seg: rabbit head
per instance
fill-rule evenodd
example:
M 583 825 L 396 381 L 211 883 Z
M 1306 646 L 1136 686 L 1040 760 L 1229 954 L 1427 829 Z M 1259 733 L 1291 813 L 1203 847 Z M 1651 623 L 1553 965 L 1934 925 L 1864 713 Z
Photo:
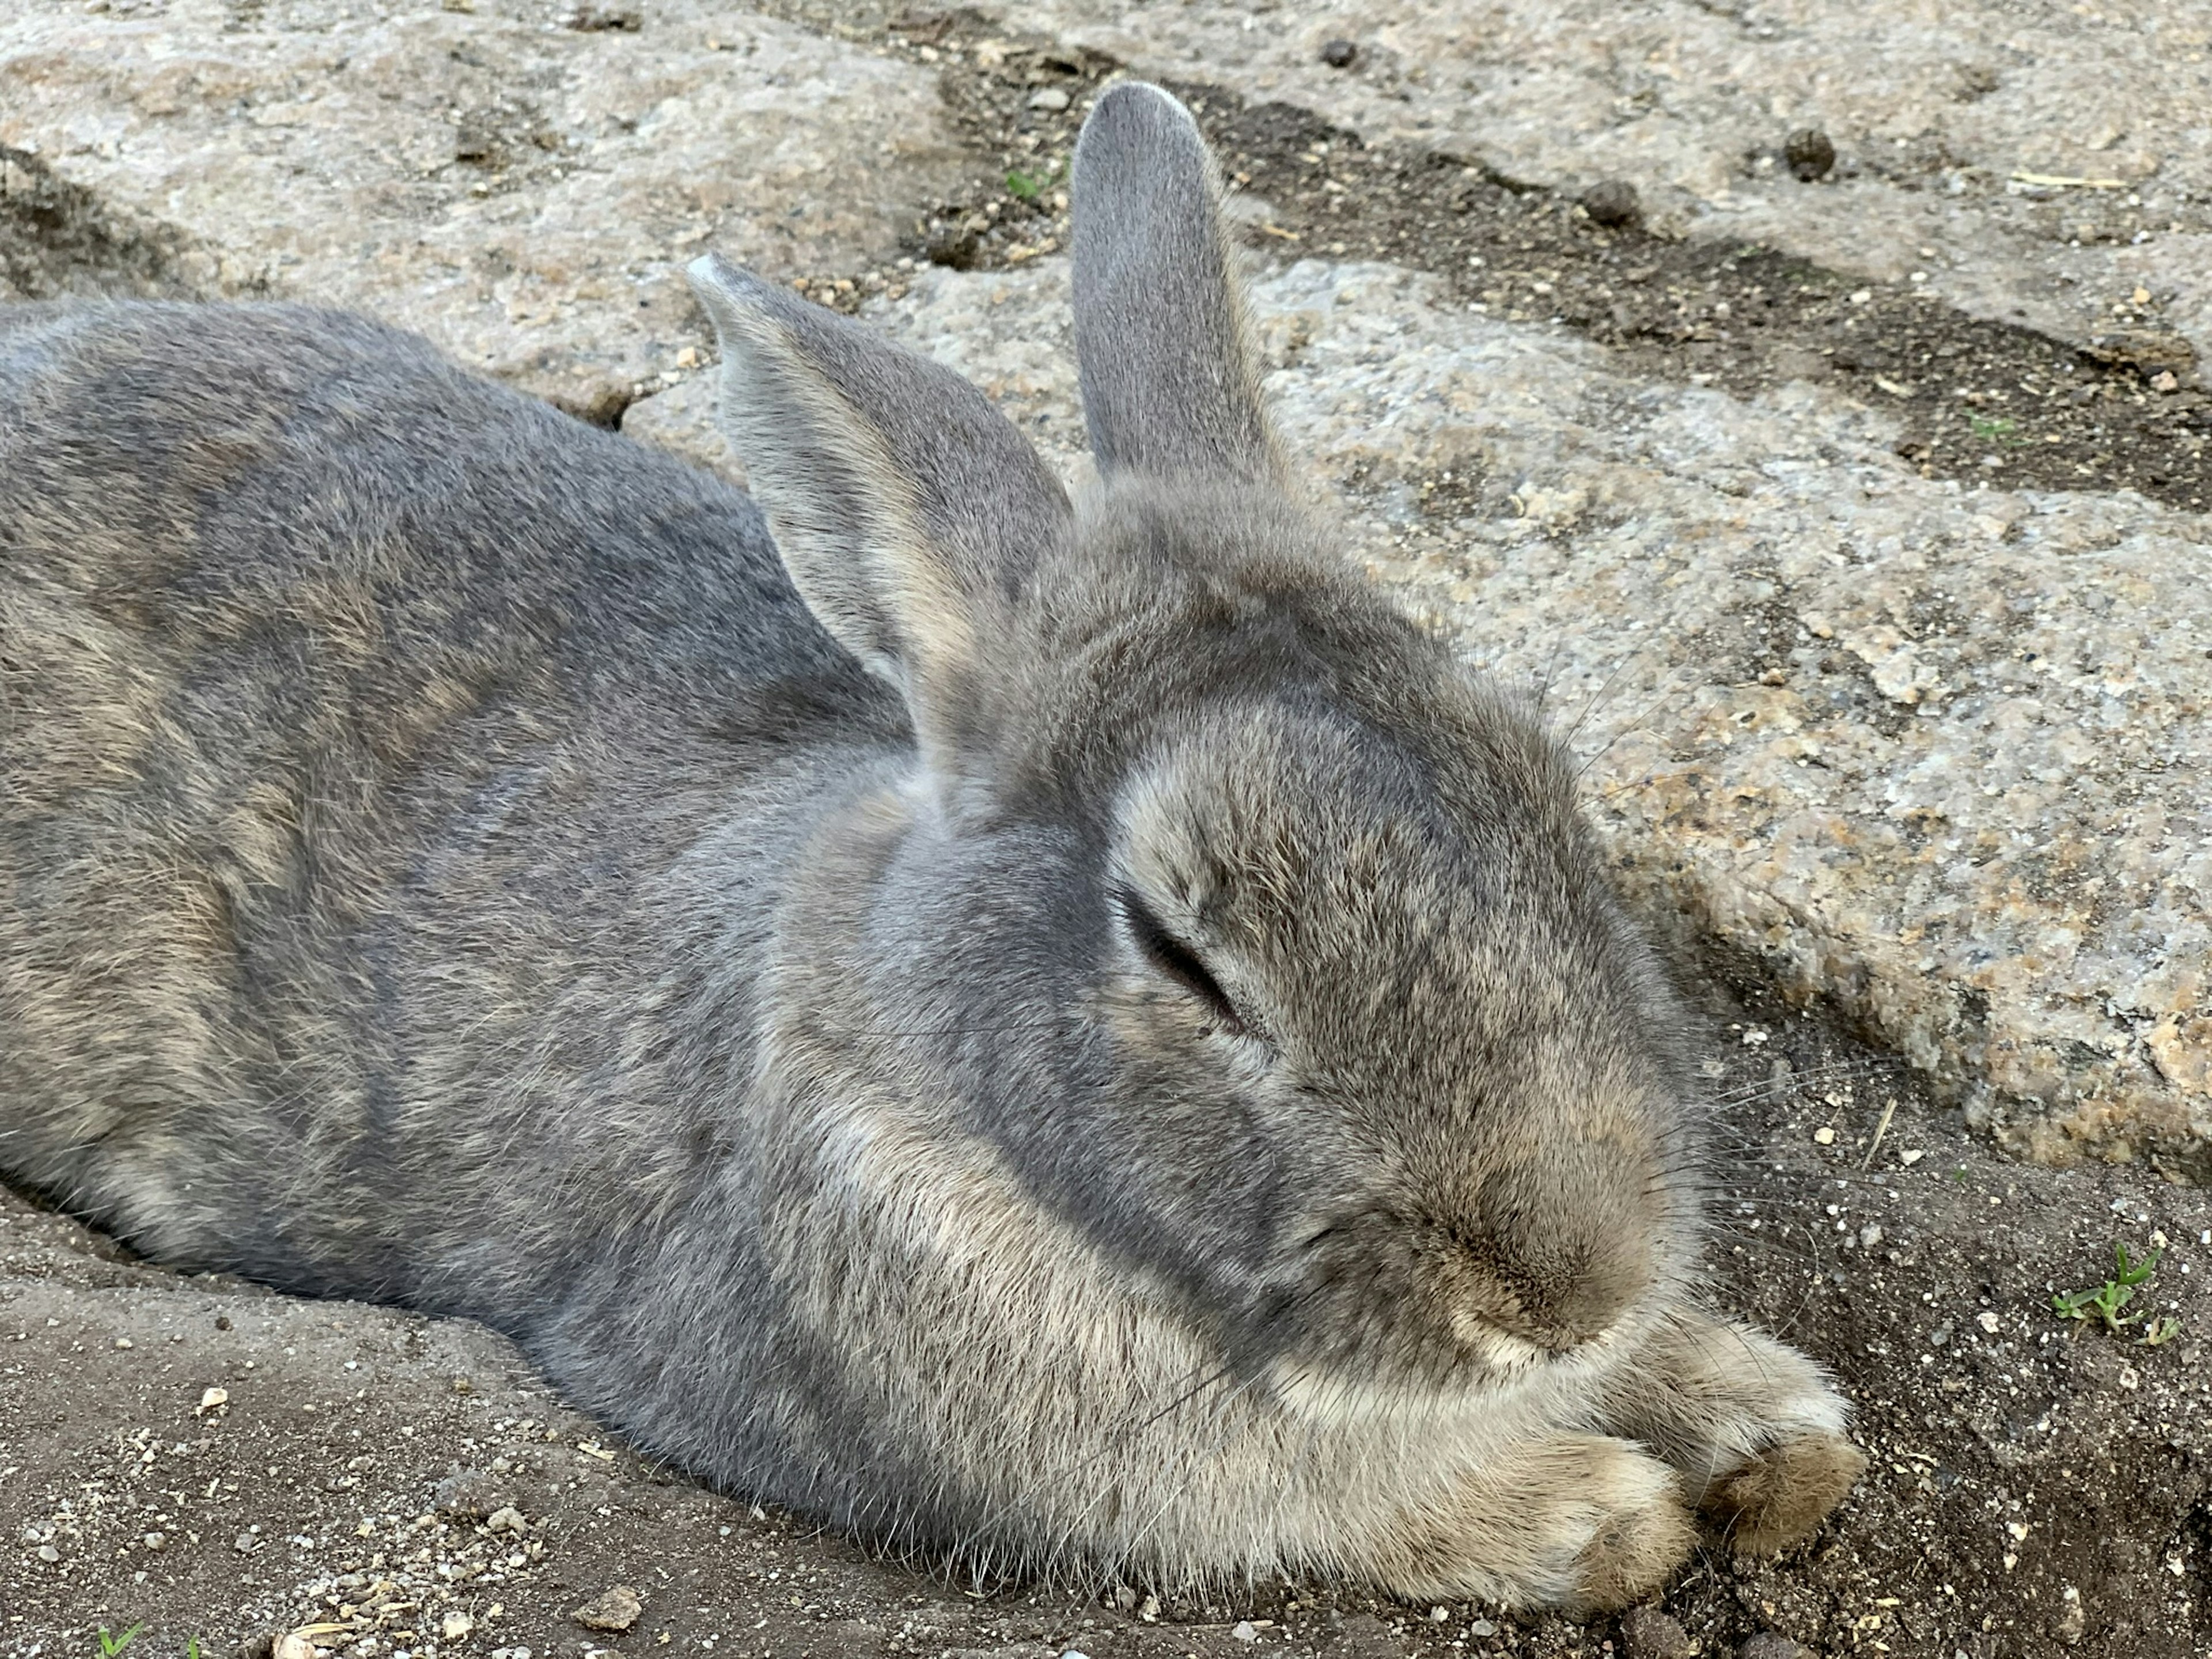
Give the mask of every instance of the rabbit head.
M 835 966 L 852 1006 L 854 1060 L 939 1091 L 1038 1207 L 1206 1335 L 1234 1370 L 1312 1413 L 1457 1400 L 1595 1361 L 1662 1308 L 1686 1268 L 1695 1204 L 1676 1016 L 1646 946 L 1623 918 L 1575 803 L 1572 768 L 1526 709 L 1479 678 L 1357 575 L 1291 486 L 1247 349 L 1212 161 L 1187 112 L 1159 89 L 1127 82 L 1099 99 L 1075 155 L 1074 295 L 1084 404 L 1101 483 L 1075 507 L 1027 443 L 963 380 L 793 295 L 709 258 L 692 270 L 724 348 L 723 418 L 796 585 L 825 628 L 904 698 L 915 747 L 893 787 L 900 831 L 873 859 L 862 942 Z

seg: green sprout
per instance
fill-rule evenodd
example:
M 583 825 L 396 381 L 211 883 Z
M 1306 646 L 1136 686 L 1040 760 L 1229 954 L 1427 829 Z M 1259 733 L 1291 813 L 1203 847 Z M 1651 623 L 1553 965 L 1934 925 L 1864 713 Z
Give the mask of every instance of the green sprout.
M 1970 425 L 1974 437 L 1987 442 L 2002 445 L 2024 443 L 2027 440 L 2014 435 L 2018 422 L 2010 417 L 1973 415 L 1970 416 Z
M 1041 173 L 1033 173 L 1018 169 L 1009 170 L 1006 176 L 1006 187 L 1010 193 L 1020 199 L 1029 202 L 1036 202 L 1045 191 L 1059 182 L 1064 168 L 1056 163 L 1052 168 Z
M 2099 1286 L 2052 1295 L 2051 1309 L 2060 1318 L 2083 1322 L 2094 1315 L 2113 1335 L 2124 1335 L 2137 1317 L 2124 1314 L 2139 1288 L 2151 1280 L 2163 1252 L 2156 1248 L 2141 1258 L 2131 1258 L 2124 1243 L 2114 1243 L 2116 1274 Z M 2143 1321 L 2142 1334 L 2136 1339 L 2137 1346 L 2157 1346 L 2172 1339 L 2182 1327 L 2178 1316 L 2152 1315 Z
M 101 1659 L 116 1659 L 144 1627 L 143 1621 L 129 1627 L 118 1636 L 112 1636 L 106 1626 L 100 1626 L 98 1634 Z

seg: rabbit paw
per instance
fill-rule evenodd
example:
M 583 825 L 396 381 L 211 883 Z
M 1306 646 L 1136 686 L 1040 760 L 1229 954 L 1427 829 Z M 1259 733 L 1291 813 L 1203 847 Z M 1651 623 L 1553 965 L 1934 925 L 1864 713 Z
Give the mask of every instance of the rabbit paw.
M 1808 1535 L 1850 1490 L 1867 1465 L 1864 1455 L 1838 1433 L 1814 1431 L 1784 1438 L 1712 1481 L 1700 1501 L 1700 1510 L 1723 1528 L 1731 1547 L 1739 1553 L 1762 1554 L 1779 1551 Z
M 1425 1601 L 1478 1596 L 1519 1606 L 1555 1606 L 1585 1613 L 1625 1607 L 1653 1592 L 1686 1560 L 1697 1540 L 1697 1528 L 1676 1472 L 1631 1442 L 1608 1437 L 1560 1434 L 1464 1474 L 1447 1502 L 1407 1516 L 1395 1536 L 1382 1540 L 1373 1575 L 1406 1595 Z
M 1675 1488 L 1650 1500 L 1608 1511 L 1574 1560 L 1574 1588 L 1561 1603 L 1570 1611 L 1587 1613 L 1614 1611 L 1641 1601 L 1662 1586 L 1687 1558 L 1697 1540 L 1697 1528 Z

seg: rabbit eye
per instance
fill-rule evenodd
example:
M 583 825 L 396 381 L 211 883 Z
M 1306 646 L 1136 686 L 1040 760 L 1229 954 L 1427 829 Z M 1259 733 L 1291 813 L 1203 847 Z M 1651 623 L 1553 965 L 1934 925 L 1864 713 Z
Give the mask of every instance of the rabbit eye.
M 1242 1036 L 1248 1029 L 1229 996 L 1197 954 L 1176 938 L 1134 892 L 1124 889 L 1116 896 L 1134 942 L 1153 967 L 1182 987 L 1205 1005 L 1224 1030 Z

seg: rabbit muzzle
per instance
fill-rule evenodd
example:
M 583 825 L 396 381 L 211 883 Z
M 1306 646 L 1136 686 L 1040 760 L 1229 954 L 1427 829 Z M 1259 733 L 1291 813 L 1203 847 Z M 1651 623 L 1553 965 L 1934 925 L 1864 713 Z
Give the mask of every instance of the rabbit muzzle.
M 1542 1148 L 1455 1191 L 1431 1191 L 1405 1202 L 1355 1201 L 1304 1228 L 1296 1285 L 1278 1304 L 1275 1372 L 1316 1397 L 1338 1395 L 1324 1379 L 1356 1379 L 1363 1397 L 1429 1398 L 1505 1385 L 1560 1364 L 1600 1361 L 1657 1297 L 1670 1272 L 1668 1194 L 1649 1160 L 1614 1144 L 1569 1141 Z

